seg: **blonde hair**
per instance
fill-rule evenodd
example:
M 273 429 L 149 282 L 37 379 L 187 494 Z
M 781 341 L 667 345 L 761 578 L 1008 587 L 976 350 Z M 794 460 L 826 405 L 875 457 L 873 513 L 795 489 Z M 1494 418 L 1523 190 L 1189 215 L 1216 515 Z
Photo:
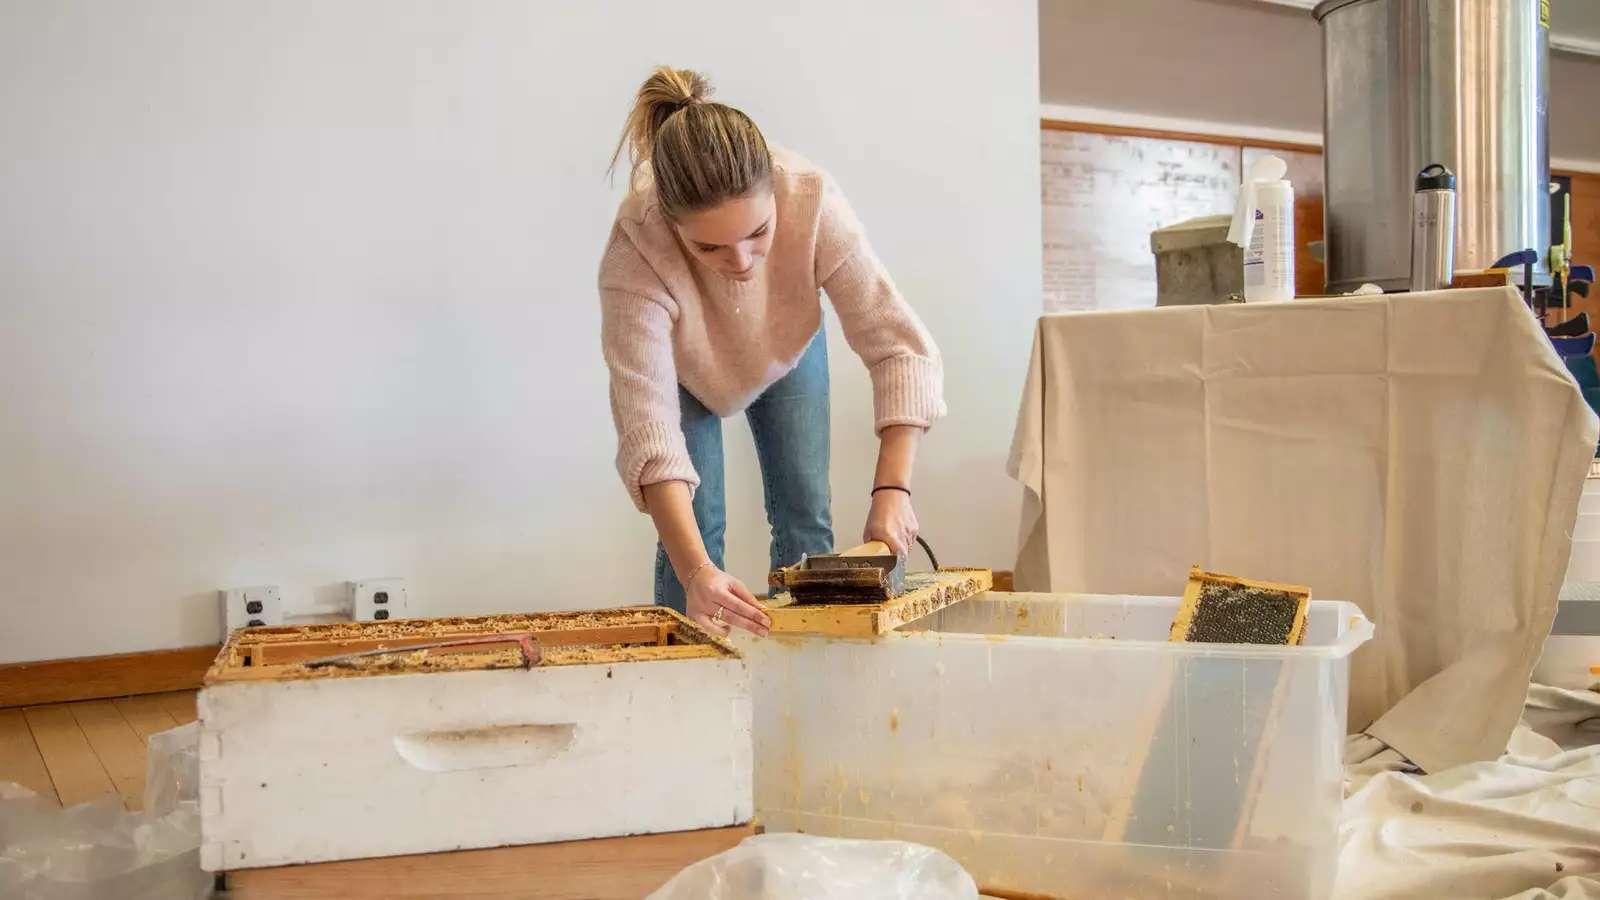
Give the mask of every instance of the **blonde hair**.
M 650 165 L 659 204 L 669 218 L 705 209 L 727 200 L 750 195 L 770 182 L 771 158 L 765 139 L 753 121 L 738 109 L 708 100 L 713 90 L 707 78 L 695 71 L 662 66 L 655 69 L 641 85 L 610 165 L 614 171 L 625 150 L 630 158 L 630 177 L 636 177 L 644 164 Z

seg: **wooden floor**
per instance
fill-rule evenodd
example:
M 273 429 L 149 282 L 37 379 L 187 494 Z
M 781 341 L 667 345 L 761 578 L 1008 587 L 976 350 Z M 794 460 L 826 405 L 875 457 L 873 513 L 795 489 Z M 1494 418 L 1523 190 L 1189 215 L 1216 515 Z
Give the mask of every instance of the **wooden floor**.
M 0 710 L 0 780 L 18 783 L 65 807 L 115 793 L 129 811 L 141 809 L 149 735 L 195 721 L 195 691 L 169 693 Z

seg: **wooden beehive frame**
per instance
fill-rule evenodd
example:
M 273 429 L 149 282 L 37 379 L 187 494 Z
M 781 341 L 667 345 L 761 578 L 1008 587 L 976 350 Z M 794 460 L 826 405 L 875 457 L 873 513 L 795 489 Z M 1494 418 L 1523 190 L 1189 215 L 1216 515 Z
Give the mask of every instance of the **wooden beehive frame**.
M 288 680 L 429 672 L 593 664 L 605 664 L 739 656 L 733 647 L 668 608 L 654 606 L 578 612 L 515 614 L 465 618 L 418 619 L 242 629 L 232 634 L 204 679 L 206 685 L 245 681 Z M 335 657 L 345 657 L 340 665 L 317 665 Z M 418 647 L 455 641 L 469 642 L 454 646 Z M 536 651 L 531 658 L 525 646 L 530 640 Z
M 1177 615 L 1171 627 L 1169 640 L 1173 642 L 1183 642 L 1188 640 L 1188 634 L 1194 618 L 1202 591 L 1207 584 L 1219 584 L 1247 588 L 1253 588 L 1292 595 L 1297 601 L 1297 608 L 1286 645 L 1297 646 L 1303 643 L 1311 593 L 1310 587 L 1244 578 L 1202 570 L 1195 565 L 1191 570 Z
M 907 591 L 884 602 L 861 604 L 796 604 L 788 601 L 788 595 L 777 596 L 767 608 L 773 634 L 817 634 L 839 637 L 869 638 L 884 634 L 907 623 L 918 620 L 952 604 L 991 590 L 994 575 L 987 569 L 942 568 L 937 573 L 913 573 L 905 575 Z M 783 570 L 770 576 L 774 588 L 783 588 Z

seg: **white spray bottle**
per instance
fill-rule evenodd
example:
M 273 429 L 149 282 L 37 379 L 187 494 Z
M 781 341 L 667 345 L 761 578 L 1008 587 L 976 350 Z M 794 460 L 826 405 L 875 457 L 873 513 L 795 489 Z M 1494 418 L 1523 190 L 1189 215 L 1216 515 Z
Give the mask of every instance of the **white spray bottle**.
M 1241 185 L 1228 240 L 1243 248 L 1243 283 L 1246 302 L 1287 301 L 1294 299 L 1294 202 L 1292 185 L 1285 177 L 1287 164 L 1277 156 L 1264 156 L 1254 163 Z

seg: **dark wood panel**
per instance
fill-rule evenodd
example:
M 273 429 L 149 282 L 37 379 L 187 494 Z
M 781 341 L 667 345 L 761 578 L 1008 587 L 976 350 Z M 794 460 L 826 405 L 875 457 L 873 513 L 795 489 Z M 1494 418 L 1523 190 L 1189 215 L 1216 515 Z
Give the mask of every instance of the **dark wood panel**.
M 1556 172 L 1571 178 L 1571 215 L 1573 235 L 1573 262 L 1600 267 L 1600 174 Z

